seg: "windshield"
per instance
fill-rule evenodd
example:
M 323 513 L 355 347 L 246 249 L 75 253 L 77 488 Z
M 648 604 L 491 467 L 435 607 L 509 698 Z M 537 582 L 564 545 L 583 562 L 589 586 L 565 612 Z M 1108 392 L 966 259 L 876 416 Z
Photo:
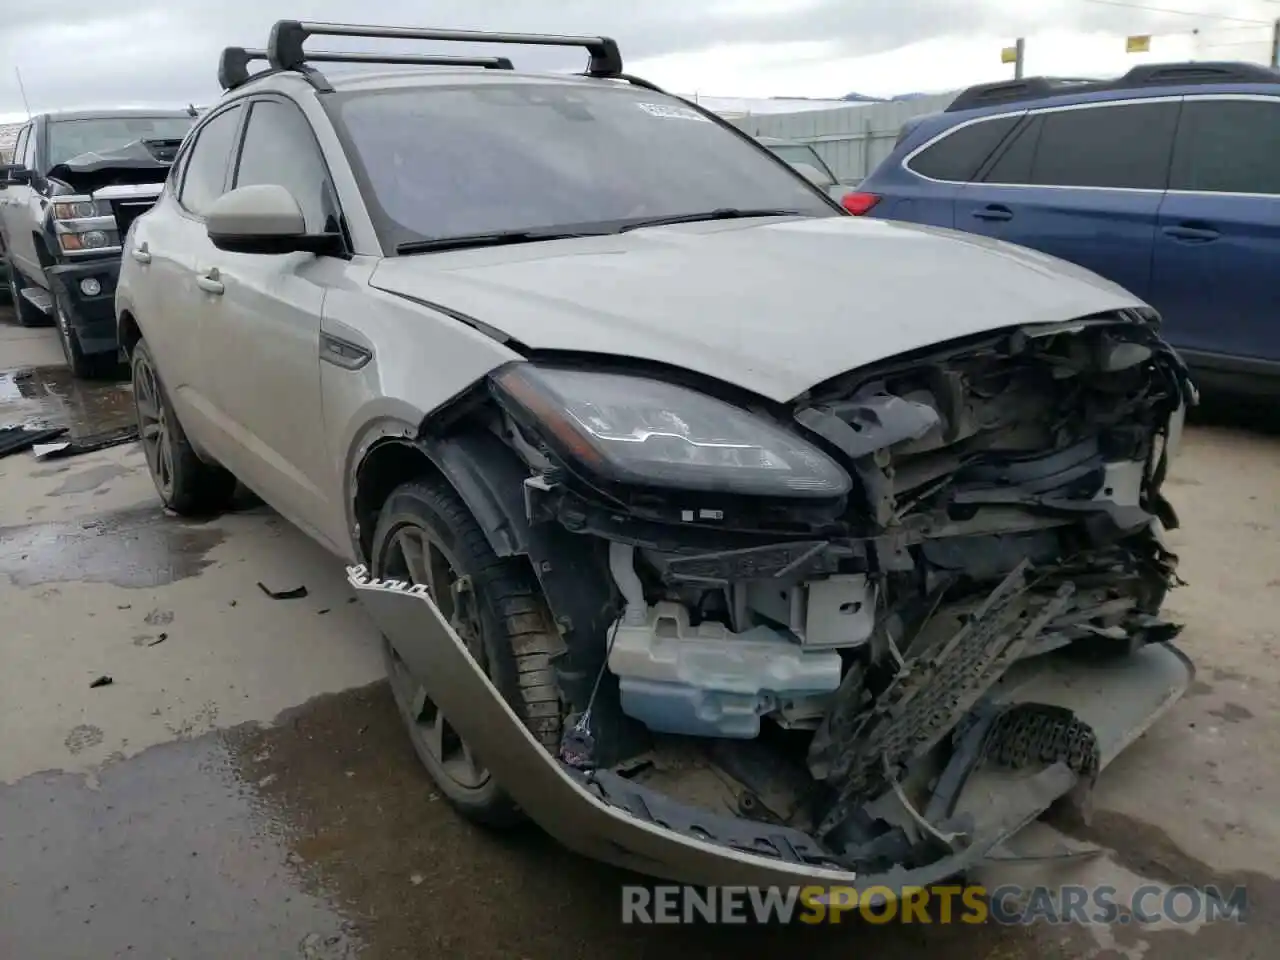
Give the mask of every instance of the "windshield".
M 771 144 L 767 148 L 781 159 L 790 164 L 804 164 L 812 167 L 816 170 L 830 183 L 835 182 L 826 165 L 811 146 L 800 144 L 789 144 L 785 145 Z
M 549 231 L 571 227 L 585 231 L 619 229 L 628 222 L 735 209 L 777 209 L 821 217 L 838 214 L 801 178 L 697 111 L 659 93 L 612 85 L 484 84 L 337 94 L 334 115 L 386 249 L 417 241 L 508 231 Z
M 88 153 L 110 153 L 139 140 L 183 139 L 197 118 L 187 116 L 171 117 L 116 117 L 76 120 L 62 120 L 51 122 L 49 129 L 49 168 Z

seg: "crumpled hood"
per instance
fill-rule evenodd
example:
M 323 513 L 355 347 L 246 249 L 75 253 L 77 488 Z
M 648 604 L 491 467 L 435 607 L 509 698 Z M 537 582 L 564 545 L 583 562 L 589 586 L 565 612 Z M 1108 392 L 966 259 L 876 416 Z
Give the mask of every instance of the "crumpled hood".
M 112 151 L 84 153 L 55 165 L 48 172 L 49 178 L 65 184 L 78 192 L 91 193 L 106 186 L 135 185 L 162 183 L 167 176 L 177 150 L 181 145 L 182 139 L 152 139 L 135 141 Z
M 1121 288 L 1084 269 L 1031 250 L 956 231 L 838 215 L 830 218 L 723 221 L 636 230 L 618 235 L 389 258 L 379 264 L 370 280 L 374 287 L 466 315 L 504 333 L 528 348 L 580 351 L 643 358 L 695 371 L 783 402 L 842 372 L 939 342 L 1018 325 L 1058 322 L 1143 304 Z

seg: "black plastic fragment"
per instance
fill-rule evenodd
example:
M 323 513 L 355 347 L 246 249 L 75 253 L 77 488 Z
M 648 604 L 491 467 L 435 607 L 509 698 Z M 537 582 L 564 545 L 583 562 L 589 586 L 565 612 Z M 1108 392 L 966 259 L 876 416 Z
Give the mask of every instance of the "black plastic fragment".
M 98 688 L 111 685 L 115 682 L 112 677 L 108 675 L 101 675 L 90 683 L 90 688 Z
M 260 581 L 257 584 L 264 594 L 273 599 L 280 600 L 295 599 L 299 599 L 307 597 L 309 592 L 305 585 L 288 590 L 280 591 L 273 591 Z
M 64 447 L 44 454 L 41 460 L 54 460 L 96 451 L 131 442 L 138 438 L 137 426 L 128 426 L 98 434 L 69 441 Z
M 36 444 L 45 442 L 59 438 L 66 433 L 67 428 L 32 429 L 19 425 L 0 428 L 0 457 L 18 453 L 29 449 Z

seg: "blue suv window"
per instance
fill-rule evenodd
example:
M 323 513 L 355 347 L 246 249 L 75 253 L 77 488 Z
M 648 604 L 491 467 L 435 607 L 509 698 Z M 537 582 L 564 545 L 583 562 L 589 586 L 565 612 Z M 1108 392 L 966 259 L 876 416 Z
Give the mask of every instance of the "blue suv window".
M 993 183 L 1162 190 L 1166 188 L 1179 106 L 1175 101 L 1136 104 L 1104 105 L 1049 111 L 1033 116 L 981 179 Z
M 923 176 L 942 181 L 965 182 L 971 179 L 981 166 L 994 152 L 1017 124 L 1021 114 L 978 121 L 956 129 L 921 152 L 908 162 L 909 169 Z
M 1170 187 L 1175 190 L 1280 195 L 1280 101 L 1215 99 L 1185 102 L 1174 157 Z

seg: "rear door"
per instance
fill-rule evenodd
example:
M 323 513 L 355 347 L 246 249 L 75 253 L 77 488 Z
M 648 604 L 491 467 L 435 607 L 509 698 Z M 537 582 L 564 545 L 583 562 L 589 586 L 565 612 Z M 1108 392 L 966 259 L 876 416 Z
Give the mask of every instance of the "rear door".
M 1259 95 L 1187 96 L 1175 146 L 1170 186 L 1158 213 L 1151 301 L 1164 317 L 1164 331 L 1172 343 L 1190 353 L 1220 355 L 1249 361 L 1280 362 L 1280 178 L 1280 98 Z
M 1149 294 L 1156 219 L 1166 184 L 1181 98 L 1074 105 L 1032 111 L 1014 137 L 960 194 L 956 204 L 956 227 L 1029 247 L 1081 264 L 1144 298 Z
M 903 160 L 900 170 L 877 171 L 861 188 L 882 195 L 882 200 L 870 211 L 872 216 L 939 226 L 967 229 L 966 224 L 956 222 L 955 201 L 966 181 L 973 177 L 1016 127 L 1022 111 L 961 123 L 909 153 Z
M 209 315 L 210 297 L 197 285 L 197 264 L 213 247 L 208 239 L 204 217 L 212 203 L 225 192 L 234 148 L 245 108 L 238 102 L 203 121 L 182 156 L 174 193 L 164 197 L 148 215 L 135 221 L 129 253 L 148 280 L 135 286 L 146 299 L 135 304 L 143 331 L 184 427 L 198 444 L 235 472 L 237 465 L 229 458 L 233 452 L 219 425 L 212 393 L 214 384 L 213 371 L 206 353 L 211 343 L 217 345 L 220 334 Z

